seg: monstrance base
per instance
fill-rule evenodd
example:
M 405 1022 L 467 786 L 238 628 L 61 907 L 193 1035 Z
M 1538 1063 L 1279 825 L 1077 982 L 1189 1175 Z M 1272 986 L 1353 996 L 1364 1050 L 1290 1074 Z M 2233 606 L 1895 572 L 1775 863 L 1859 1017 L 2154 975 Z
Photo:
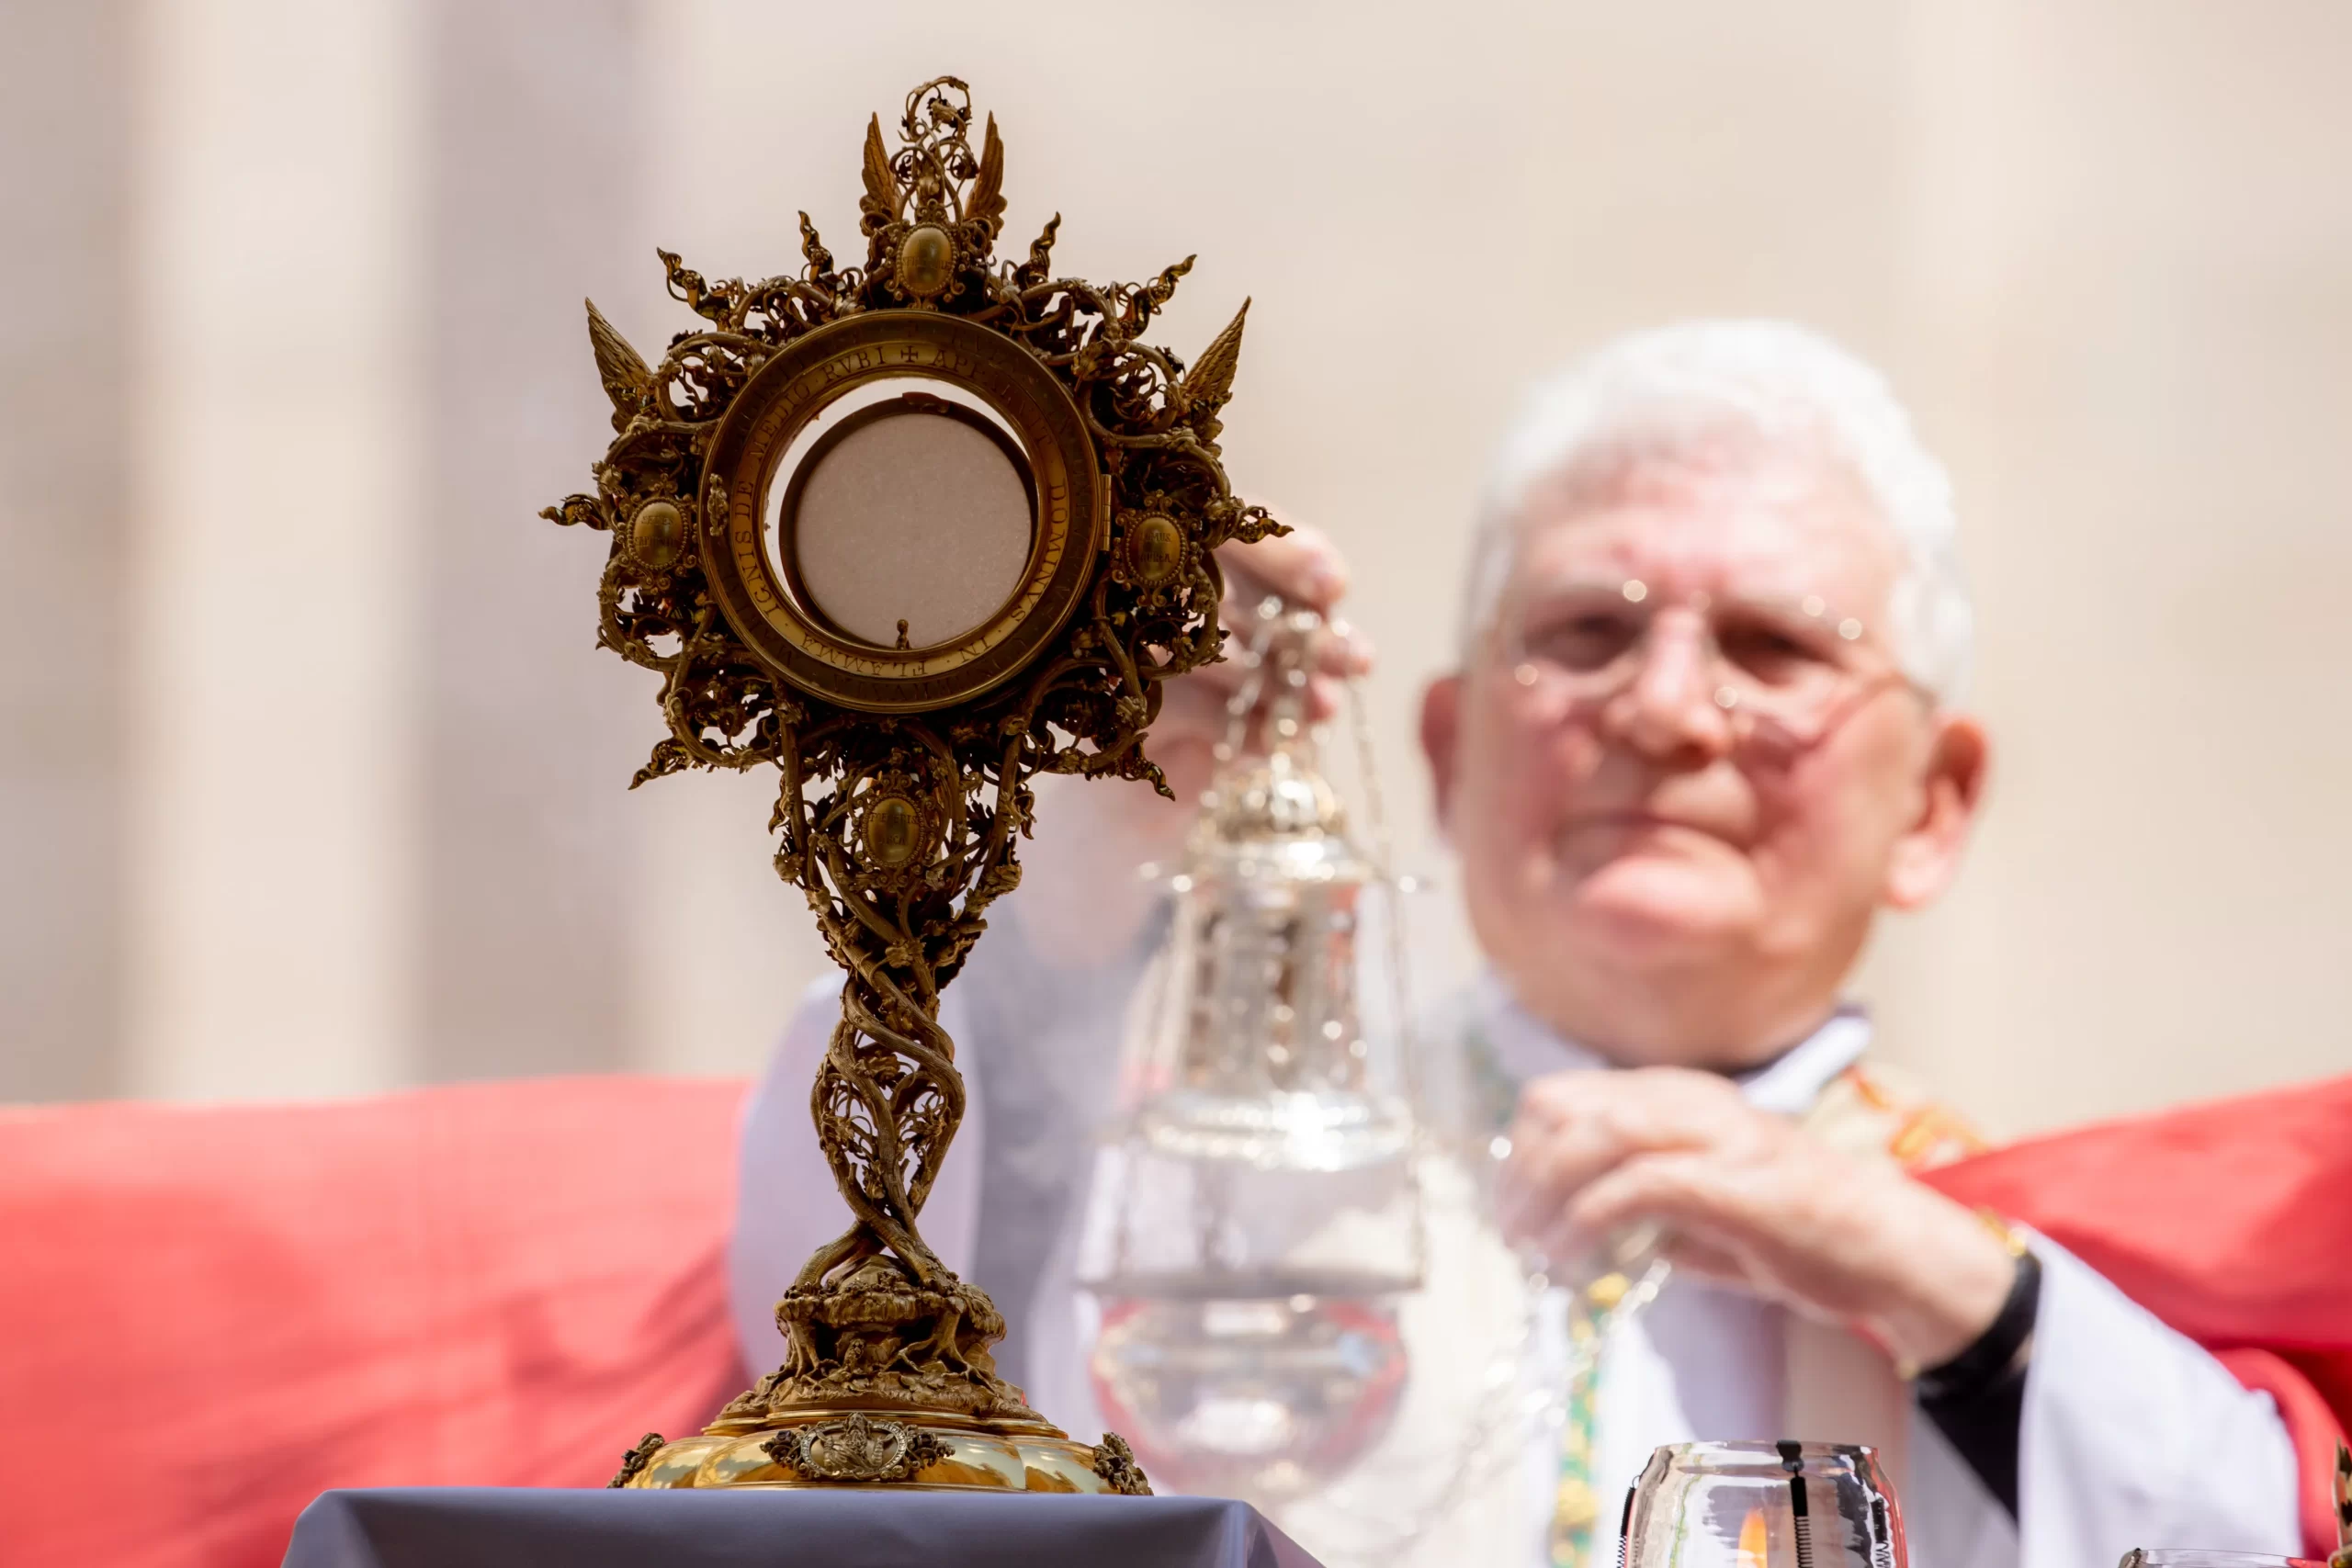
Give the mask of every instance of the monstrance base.
M 777 1323 L 793 1353 L 788 1362 L 729 1404 L 701 1435 L 669 1443 L 652 1433 L 628 1453 L 610 1486 L 645 1488 L 909 1486 L 933 1489 L 1149 1495 L 1149 1485 L 1125 1441 L 1109 1433 L 1095 1447 L 1076 1442 L 1029 1407 L 1018 1390 L 997 1376 L 989 1348 L 1004 1333 L 1004 1321 L 984 1293 L 935 1264 L 924 1280 L 893 1257 L 878 1254 L 809 1284 L 796 1283 L 777 1304 Z
M 771 1415 L 756 1427 L 724 1418 L 700 1435 L 665 1443 L 653 1434 L 628 1455 L 612 1486 L 636 1488 L 741 1488 L 792 1489 L 877 1486 L 933 1490 L 1149 1495 L 1149 1487 L 1125 1443 L 1113 1434 L 1094 1447 L 1077 1442 L 1041 1418 L 974 1418 L 958 1413 L 913 1411 L 896 1405 L 889 1410 L 815 1407 Z

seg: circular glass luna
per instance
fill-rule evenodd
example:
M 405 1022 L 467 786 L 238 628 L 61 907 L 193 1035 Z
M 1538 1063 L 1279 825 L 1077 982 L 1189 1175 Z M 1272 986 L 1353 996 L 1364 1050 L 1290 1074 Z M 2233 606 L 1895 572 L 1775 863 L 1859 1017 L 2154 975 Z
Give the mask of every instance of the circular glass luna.
M 950 643 L 987 625 L 1023 585 L 1035 543 L 1035 506 L 1029 463 L 1009 434 L 974 409 L 922 393 L 911 393 L 849 413 L 814 443 L 793 472 L 778 515 L 780 565 L 795 596 L 842 635 L 878 649 L 924 649 Z
M 1023 344 L 989 326 L 936 311 L 870 310 L 818 327 L 785 344 L 746 380 L 709 440 L 699 501 L 706 537 L 701 554 L 718 605 L 753 661 L 801 693 L 860 712 L 931 714 L 978 698 L 1002 685 L 1052 648 L 1094 581 L 1109 525 L 1107 470 L 1067 384 Z M 863 432 L 882 427 L 907 468 L 872 461 Z

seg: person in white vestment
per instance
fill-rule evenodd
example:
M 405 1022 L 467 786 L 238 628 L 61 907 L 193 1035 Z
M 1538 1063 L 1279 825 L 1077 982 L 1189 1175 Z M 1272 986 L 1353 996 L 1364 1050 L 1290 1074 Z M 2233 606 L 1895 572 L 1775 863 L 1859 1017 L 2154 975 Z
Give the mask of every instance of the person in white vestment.
M 1988 739 L 1962 705 L 1973 633 L 1948 480 L 1878 373 L 1813 333 L 1780 322 L 1698 321 L 1618 339 L 1538 389 L 1499 449 L 1477 525 L 1457 668 L 1425 694 L 1421 735 L 1486 973 L 1465 1005 L 1467 1040 L 1499 1087 L 1496 1128 L 1511 1141 L 1499 1209 L 1514 1237 L 1563 1260 L 1645 1221 L 1662 1225 L 1676 1272 L 1648 1310 L 1609 1329 L 1589 1391 L 1590 1430 L 1524 1561 L 1609 1562 L 1620 1495 L 1655 1445 L 1696 1438 L 1798 1438 L 1878 1442 L 1897 1469 L 1915 1561 L 1925 1568 L 2105 1568 L 2135 1544 L 2292 1553 L 2300 1549 L 2292 1445 L 2272 1404 L 2052 1244 L 2002 1229 L 1905 1175 L 1926 1145 L 1965 1133 L 1890 1093 L 1859 1066 L 1871 1026 L 1842 994 L 1879 911 L 1929 903 L 1955 875 L 1986 780 Z M 1044 798 L 1023 887 L 1001 904 L 944 1014 L 973 1089 L 967 1122 L 922 1220 L 948 1264 L 989 1291 L 1012 1326 L 1000 1364 L 1045 1414 L 1078 1432 L 1096 1430 L 1070 1270 L 1091 1141 L 1108 1116 L 1125 1001 L 1165 919 L 1134 867 L 1173 852 L 1189 815 L 1135 788 L 1079 784 Z M 748 1116 L 730 1286 L 748 1360 L 775 1359 L 774 1301 L 840 1220 L 808 1120 L 808 1088 L 839 1004 L 827 985 L 797 1015 Z M 1187 801 L 1204 784 L 1233 674 L 1213 669 L 1181 682 L 1148 744 Z M 1345 573 L 1327 541 L 1307 531 L 1227 552 L 1227 572 L 1329 610 Z M 1363 666 L 1363 646 L 1342 632 L 1328 655 L 1333 674 Z

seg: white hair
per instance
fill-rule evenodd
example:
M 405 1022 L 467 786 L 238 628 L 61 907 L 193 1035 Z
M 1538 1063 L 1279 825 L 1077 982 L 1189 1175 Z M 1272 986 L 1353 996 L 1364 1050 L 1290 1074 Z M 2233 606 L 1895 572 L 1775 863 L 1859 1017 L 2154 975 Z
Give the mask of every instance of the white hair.
M 1681 322 L 1614 339 L 1535 388 L 1495 456 L 1482 502 L 1464 601 L 1464 658 L 1472 660 L 1509 584 L 1529 501 L 1538 486 L 1596 461 L 1622 456 L 1688 454 L 1733 428 L 1774 445 L 1806 441 L 1851 470 L 1902 550 L 1903 565 L 1889 608 L 1894 651 L 1907 675 L 1945 705 L 1963 694 L 1973 652 L 1973 611 L 1957 549 L 1957 524 L 1948 471 L 1922 445 L 1883 375 L 1821 334 L 1783 321 L 1702 321 Z

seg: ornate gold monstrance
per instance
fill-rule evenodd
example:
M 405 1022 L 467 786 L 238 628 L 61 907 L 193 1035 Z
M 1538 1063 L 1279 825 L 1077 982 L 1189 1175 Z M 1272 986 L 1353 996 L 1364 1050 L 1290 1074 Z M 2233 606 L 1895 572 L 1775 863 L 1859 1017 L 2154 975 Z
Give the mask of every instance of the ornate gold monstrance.
M 1056 1491 L 1148 1491 L 1124 1442 L 1073 1443 L 996 1374 L 990 1352 L 1005 1324 L 986 1295 L 948 1270 L 916 1224 L 964 1111 L 965 1089 L 937 1010 L 999 896 L 1013 888 L 1039 772 L 1166 782 L 1140 747 L 1169 678 L 1218 656 L 1216 546 L 1279 531 L 1264 511 L 1233 496 L 1216 446 L 1244 325 L 1238 314 L 1190 368 L 1139 338 L 1191 260 L 1145 284 L 1100 287 L 1048 274 L 1057 215 L 1020 263 L 996 264 L 1003 151 L 991 116 L 976 156 L 967 88 L 944 76 L 910 94 L 892 152 L 875 118 L 864 153 L 865 266 L 839 269 L 802 213 L 804 266 L 796 276 L 710 284 L 664 252 L 670 291 L 703 319 L 650 367 L 590 305 L 589 331 L 618 432 L 586 493 L 544 513 L 613 535 L 600 594 L 600 642 L 660 674 L 668 731 L 635 783 L 691 768 L 779 768 L 777 871 L 805 891 L 844 981 L 842 1012 L 811 1095 L 816 1132 L 854 1222 L 808 1260 L 776 1308 L 786 1357 L 698 1437 L 639 1444 L 613 1484 L 646 1487 L 899 1483 Z

